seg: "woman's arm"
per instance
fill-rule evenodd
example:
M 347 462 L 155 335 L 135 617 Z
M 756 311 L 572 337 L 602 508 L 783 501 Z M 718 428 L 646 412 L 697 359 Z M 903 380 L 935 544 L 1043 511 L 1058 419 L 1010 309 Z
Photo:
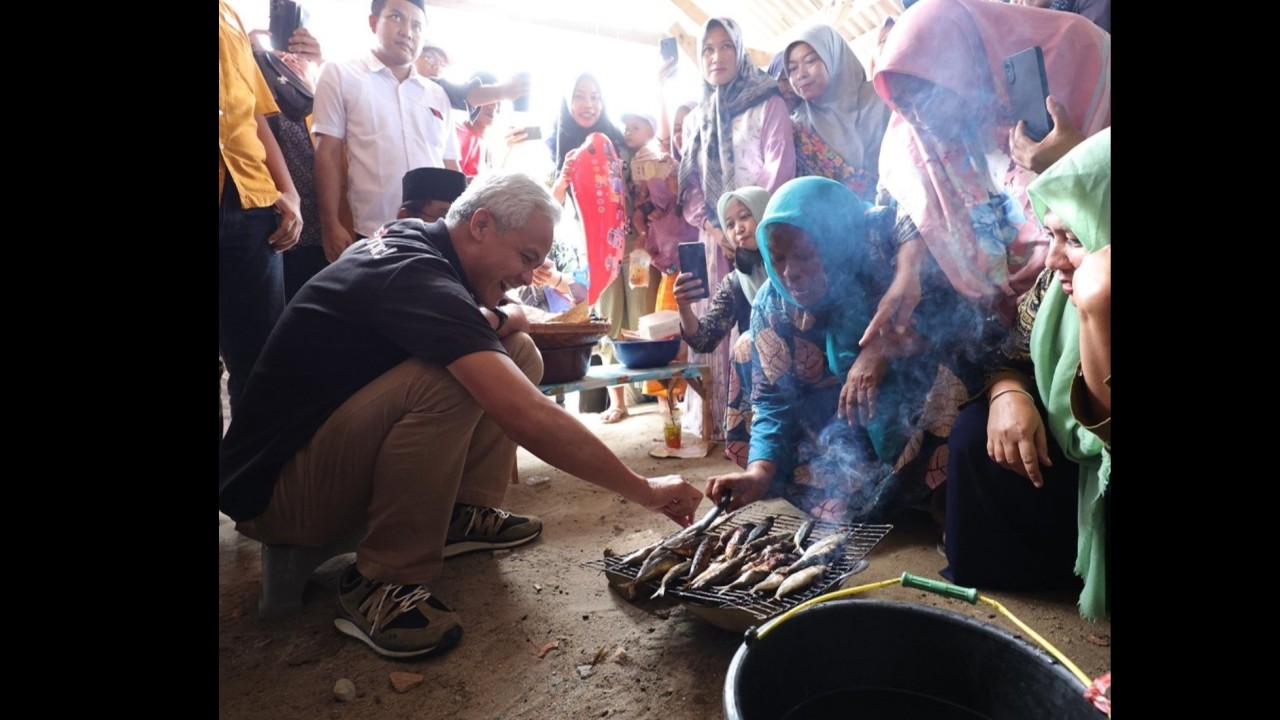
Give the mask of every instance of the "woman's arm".
M 793 125 L 784 101 L 778 95 L 768 98 L 764 105 L 761 134 L 763 166 L 759 184 L 771 193 L 775 192 L 781 185 L 795 177 L 796 169 L 795 144 Z
M 701 288 L 701 281 L 690 272 L 678 275 L 673 289 L 681 317 L 681 335 L 690 348 L 697 352 L 709 353 L 715 350 L 736 324 L 735 302 L 733 284 L 733 274 L 726 275 L 717 288 L 703 317 L 698 319 L 691 305 L 696 301 L 687 297 Z

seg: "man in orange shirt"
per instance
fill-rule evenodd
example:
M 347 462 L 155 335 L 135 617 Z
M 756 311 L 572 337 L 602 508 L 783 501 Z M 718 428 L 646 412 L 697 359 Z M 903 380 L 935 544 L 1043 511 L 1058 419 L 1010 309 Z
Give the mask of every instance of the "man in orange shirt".
M 265 119 L 279 111 L 253 56 L 252 47 L 238 14 L 223 0 L 219 0 L 219 351 L 229 373 L 229 393 L 233 413 L 247 377 L 284 306 L 284 296 L 281 253 L 297 243 L 302 227 L 300 200 L 279 147 Z

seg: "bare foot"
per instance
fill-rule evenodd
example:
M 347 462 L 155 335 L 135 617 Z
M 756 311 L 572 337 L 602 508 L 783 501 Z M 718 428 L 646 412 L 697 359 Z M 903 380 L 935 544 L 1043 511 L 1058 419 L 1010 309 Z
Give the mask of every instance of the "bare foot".
M 614 424 L 630 416 L 625 407 L 614 406 L 605 411 L 601 416 L 601 422 L 607 424 Z

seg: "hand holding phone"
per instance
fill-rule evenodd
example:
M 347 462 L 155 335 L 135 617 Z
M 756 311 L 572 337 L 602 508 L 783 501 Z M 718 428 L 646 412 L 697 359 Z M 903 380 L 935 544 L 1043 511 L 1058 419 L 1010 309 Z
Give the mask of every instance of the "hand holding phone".
M 1049 93 L 1042 49 L 1038 45 L 1005 58 L 1002 63 L 1005 81 L 1015 126 L 1018 120 L 1024 121 L 1026 134 L 1038 143 L 1053 129 L 1053 120 L 1047 109 L 1046 102 Z
M 271 0 L 269 10 L 269 31 L 273 48 L 278 51 L 287 52 L 289 48 L 289 39 L 297 29 L 305 24 L 308 15 L 297 3 L 290 0 Z
M 677 42 L 675 37 L 667 37 L 660 40 L 660 54 L 665 64 L 675 61 L 678 63 L 677 56 Z M 676 68 L 674 64 L 668 77 L 673 77 L 676 73 Z
M 678 244 L 679 272 L 692 274 L 697 279 L 702 281 L 702 288 L 694 294 L 685 296 L 692 300 L 706 298 L 710 296 L 708 285 L 708 273 L 706 259 L 706 252 L 704 244 L 700 242 L 688 242 Z

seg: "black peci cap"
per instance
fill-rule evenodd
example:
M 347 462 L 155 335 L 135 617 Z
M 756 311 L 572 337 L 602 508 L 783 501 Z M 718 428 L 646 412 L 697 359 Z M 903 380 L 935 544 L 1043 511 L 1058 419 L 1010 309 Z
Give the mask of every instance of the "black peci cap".
M 419 203 L 434 200 L 439 200 L 453 203 L 466 189 L 466 178 L 463 173 L 450 169 L 434 168 L 419 168 L 411 170 L 405 174 L 402 180 L 402 205 L 410 203 Z

